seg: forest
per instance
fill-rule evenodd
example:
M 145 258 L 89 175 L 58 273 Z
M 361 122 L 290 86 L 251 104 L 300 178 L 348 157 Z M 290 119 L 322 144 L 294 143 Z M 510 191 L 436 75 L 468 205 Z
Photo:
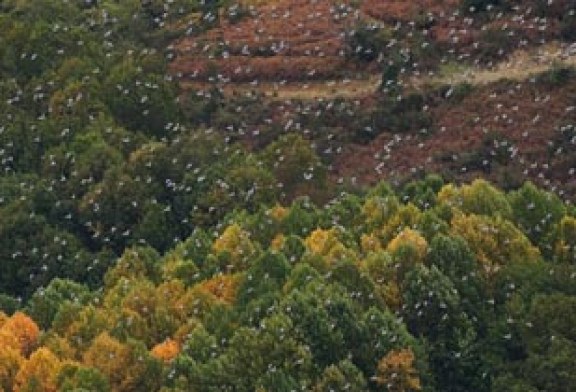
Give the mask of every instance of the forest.
M 325 0 L 0 0 L 0 392 L 216 391 L 569 392 L 576 391 L 576 133 L 576 58 L 569 52 L 576 35 L 576 5 L 568 0 L 329 1 Z

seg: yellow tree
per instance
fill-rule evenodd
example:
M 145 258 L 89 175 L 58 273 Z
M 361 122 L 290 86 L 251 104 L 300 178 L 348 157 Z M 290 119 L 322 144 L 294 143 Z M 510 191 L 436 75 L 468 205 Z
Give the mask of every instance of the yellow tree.
M 390 351 L 387 355 L 380 360 L 377 367 L 377 373 L 374 378 L 377 384 L 384 386 L 391 392 L 416 392 L 422 390 L 420 379 L 417 371 L 414 367 L 415 355 L 409 347 L 408 349 L 394 350 Z
M 249 237 L 249 234 L 237 224 L 232 224 L 226 228 L 222 234 L 213 244 L 213 250 L 216 255 L 227 257 L 229 262 L 227 269 L 235 271 L 240 271 L 246 268 L 249 260 L 255 253 L 256 249 Z
M 362 217 L 368 228 L 373 229 L 383 226 L 397 211 L 400 205 L 396 197 L 392 195 L 385 196 L 387 197 L 377 196 L 368 197 L 362 207 Z
M 35 391 L 54 392 L 57 390 L 57 377 L 63 364 L 49 349 L 42 347 L 31 354 L 30 358 L 23 362 L 15 378 L 13 392 Z
M 25 360 L 18 350 L 14 348 L 6 346 L 0 340 L 0 391 L 5 392 L 13 391 L 13 385 L 14 379 L 19 370 L 22 363 Z
M 556 257 L 560 260 L 565 262 L 576 263 L 576 218 L 568 216 L 562 218 L 559 224 L 559 237 L 557 241 L 555 249 Z
M 394 261 L 395 273 L 395 277 L 394 284 L 389 284 L 389 289 L 393 290 L 386 296 L 392 298 L 394 295 L 399 294 L 400 287 L 407 273 L 418 265 L 422 264 L 427 253 L 428 246 L 427 242 L 419 232 L 409 228 L 405 228 L 394 238 L 390 242 L 387 247 L 387 251 L 391 254 Z
M 361 235 L 360 243 L 362 251 L 366 254 L 382 251 L 382 245 L 378 237 L 374 232 L 369 234 L 365 233 Z
M 489 274 L 496 271 L 502 266 L 509 263 L 527 263 L 539 261 L 541 257 L 539 251 L 520 230 L 509 221 L 504 219 L 499 216 L 493 217 L 482 215 L 467 215 L 460 213 L 456 213 L 451 222 L 451 234 L 463 237 L 484 267 L 485 271 Z
M 405 228 L 394 238 L 390 242 L 387 247 L 387 251 L 392 254 L 399 250 L 403 246 L 410 246 L 414 248 L 417 258 L 416 262 L 422 262 L 424 259 L 427 253 L 428 246 L 427 242 L 421 234 L 417 231 L 409 228 Z
M 355 259 L 356 257 L 355 252 L 348 248 L 340 241 L 338 232 L 336 228 L 326 229 L 316 228 L 305 240 L 305 244 L 309 251 L 314 255 L 321 256 L 329 263 L 333 263 L 339 260 L 346 259 Z
M 397 235 L 407 228 L 415 229 L 422 218 L 422 213 L 414 204 L 410 203 L 409 204 L 401 206 L 390 218 L 381 229 L 379 235 L 380 239 L 385 243 L 387 243 L 393 239 Z
M 451 207 L 462 211 L 466 213 L 473 214 L 495 216 L 501 216 L 505 218 L 512 218 L 512 208 L 503 192 L 497 189 L 485 180 L 481 179 L 477 179 L 470 184 L 466 184 L 458 188 L 452 184 L 445 185 L 438 194 L 438 200 L 440 204 L 447 204 Z

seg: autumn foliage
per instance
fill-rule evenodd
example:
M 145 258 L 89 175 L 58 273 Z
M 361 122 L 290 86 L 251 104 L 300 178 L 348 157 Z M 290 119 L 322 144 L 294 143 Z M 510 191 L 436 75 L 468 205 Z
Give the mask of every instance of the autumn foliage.
M 528 185 L 522 190 L 506 193 L 483 181 L 470 184 L 437 186 L 434 194 L 421 184 L 409 185 L 411 200 L 402 201 L 391 187 L 382 184 L 366 195 L 344 197 L 321 209 L 306 200 L 235 216 L 211 236 L 198 232 L 162 256 L 148 247 L 131 247 L 108 271 L 103 288 L 98 293 L 61 279 L 42 292 L 51 300 L 36 295 L 28 306 L 49 325 L 42 335 L 34 320 L 21 311 L 0 315 L 0 387 L 7 391 L 88 389 L 98 391 L 158 391 L 176 382 L 185 390 L 225 390 L 232 384 L 242 391 L 273 390 L 296 379 L 310 391 L 334 390 L 420 392 L 434 385 L 456 385 L 487 392 L 479 363 L 497 373 L 483 358 L 485 354 L 501 360 L 507 373 L 499 375 L 493 385 L 501 385 L 510 375 L 521 376 L 516 367 L 529 368 L 531 362 L 510 365 L 491 341 L 515 339 L 513 333 L 523 334 L 530 343 L 523 346 L 532 361 L 557 361 L 567 368 L 571 345 L 565 345 L 566 354 L 550 352 L 539 334 L 559 334 L 570 342 L 569 323 L 561 320 L 573 308 L 571 289 L 574 277 L 573 246 L 574 219 L 568 208 L 555 206 L 558 202 Z M 530 232 L 526 222 L 539 217 L 540 212 L 525 209 L 525 203 L 551 205 L 556 213 L 543 233 Z M 283 379 L 268 378 L 266 369 L 273 368 L 285 375 Z M 506 329 L 516 319 L 524 320 L 519 331 Z M 418 196 L 428 199 L 428 207 L 418 207 Z M 551 287 L 563 294 L 546 294 Z M 57 309 L 49 318 L 46 309 Z
M 378 362 L 377 373 L 375 378 L 377 383 L 385 387 L 388 391 L 401 392 L 416 392 L 422 390 L 422 386 L 417 372 L 414 367 L 415 355 L 410 349 L 404 349 L 402 350 L 395 350 L 390 352 Z
M 153 347 L 151 351 L 151 355 L 165 362 L 168 362 L 174 359 L 180 352 L 180 348 L 177 342 L 173 340 L 169 339 L 164 342 L 160 343 Z
M 6 320 L 0 327 L 0 340 L 3 346 L 16 349 L 24 356 L 29 355 L 36 346 L 40 331 L 35 322 L 28 316 L 20 312 L 17 312 Z

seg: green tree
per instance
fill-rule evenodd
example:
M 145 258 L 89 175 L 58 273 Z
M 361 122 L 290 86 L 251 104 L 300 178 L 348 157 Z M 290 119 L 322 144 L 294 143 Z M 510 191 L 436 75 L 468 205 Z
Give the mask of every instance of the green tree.
M 540 189 L 530 182 L 526 182 L 521 188 L 516 191 L 510 192 L 508 197 L 513 210 L 514 221 L 533 243 L 537 244 L 542 253 L 547 256 L 551 255 L 553 250 L 551 242 L 554 229 L 566 212 L 566 208 L 558 196 Z
M 26 313 L 30 315 L 39 325 L 42 329 L 47 330 L 51 326 L 52 322 L 58 311 L 64 302 L 70 302 L 85 305 L 92 299 L 92 295 L 86 286 L 69 280 L 56 278 L 51 281 L 47 287 L 38 289 L 29 300 L 25 309 Z
M 134 131 L 139 131 L 153 137 L 160 138 L 167 135 L 167 124 L 177 122 L 180 115 L 176 100 L 176 90 L 174 85 L 166 81 L 162 74 L 144 73 L 140 64 L 130 58 L 112 68 L 108 77 L 104 82 L 102 93 L 106 104 L 119 123 Z
M 317 194 L 316 190 L 326 188 L 326 169 L 322 164 L 319 158 L 308 141 L 302 138 L 299 134 L 291 133 L 270 144 L 262 153 L 262 158 L 273 174 L 282 190 L 282 196 L 290 200 L 306 191 L 311 195 Z
M 361 392 L 367 390 L 367 383 L 364 376 L 354 364 L 348 360 L 344 360 L 336 364 L 325 368 L 320 378 L 313 387 L 311 391 L 318 392 L 326 392 L 342 390 L 354 392 Z
M 425 337 L 429 347 L 429 361 L 431 369 L 436 378 L 436 383 L 445 390 L 454 391 L 485 390 L 486 384 L 482 379 L 481 373 L 483 369 L 479 358 L 476 327 L 471 315 L 466 313 L 459 294 L 451 280 L 443 274 L 434 265 L 430 268 L 419 266 L 407 275 L 403 290 L 404 308 L 403 312 L 410 332 L 417 336 Z
M 107 378 L 98 370 L 94 368 L 86 367 L 74 364 L 64 364 L 58 376 L 58 391 L 63 392 L 91 391 L 96 392 L 108 392 L 111 390 Z

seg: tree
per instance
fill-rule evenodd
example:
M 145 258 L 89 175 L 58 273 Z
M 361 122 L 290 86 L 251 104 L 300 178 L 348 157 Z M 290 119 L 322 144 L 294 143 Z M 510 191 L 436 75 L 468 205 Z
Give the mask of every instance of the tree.
M 311 147 L 309 142 L 304 139 L 297 133 L 290 133 L 281 137 L 276 141 L 270 144 L 262 153 L 262 159 L 271 170 L 278 183 L 282 190 L 282 195 L 288 200 L 290 200 L 306 191 L 313 195 L 318 193 L 318 189 L 326 189 L 326 170 L 316 153 Z M 313 178 L 313 186 L 310 185 Z
M 242 280 L 240 275 L 221 274 L 202 282 L 198 284 L 199 288 L 204 292 L 214 296 L 216 298 L 226 304 L 234 304 L 236 301 L 238 286 L 241 284 Z
M 111 329 L 111 325 L 114 320 L 111 316 L 109 311 L 90 305 L 84 307 L 80 307 L 71 304 L 62 306 L 53 322 L 53 329 L 61 331 L 62 335 L 67 339 L 78 354 L 83 353 L 87 348 L 91 346 L 93 340 L 103 332 Z
M 415 351 L 419 350 L 416 339 L 408 332 L 404 323 L 399 321 L 389 310 L 382 310 L 372 307 L 359 317 L 359 324 L 361 328 L 361 338 L 357 340 L 352 350 L 355 365 L 360 369 L 365 376 L 370 377 L 376 374 L 379 359 L 383 357 L 392 350 L 401 348 L 410 347 Z
M 344 360 L 334 365 L 331 365 L 325 368 L 320 378 L 312 388 L 312 392 L 350 391 L 353 392 L 361 392 L 367 390 L 367 383 L 364 376 L 354 364 L 348 360 Z
M 245 269 L 248 267 L 250 259 L 254 256 L 257 250 L 256 248 L 250 239 L 249 234 L 245 231 L 237 224 L 232 224 L 227 227 L 221 235 L 214 242 L 212 247 L 215 254 L 223 256 L 225 261 L 226 259 L 230 262 L 224 266 L 228 271 L 240 271 Z
M 40 332 L 39 328 L 33 320 L 22 312 L 17 312 L 9 318 L 0 328 L 0 332 L 5 333 L 9 335 L 14 336 L 18 344 L 17 348 L 24 357 L 30 354 L 36 346 Z
M 519 190 L 511 192 L 508 197 L 513 210 L 514 221 L 517 225 L 527 236 L 534 244 L 537 244 L 544 255 L 550 255 L 552 251 L 550 243 L 552 239 L 551 236 L 555 227 L 559 222 L 566 212 L 566 208 L 558 196 L 540 189 L 530 182 L 526 182 Z
M 72 363 L 66 363 L 63 366 L 58 376 L 58 391 L 63 392 L 76 392 L 80 391 L 103 392 L 109 392 L 111 389 L 108 381 L 101 372 L 94 368 L 87 367 Z
M 23 362 L 14 380 L 14 392 L 50 391 L 57 391 L 57 378 L 62 366 L 61 361 L 49 350 L 45 348 L 40 348 L 31 355 L 29 359 Z
M 337 228 L 327 229 L 316 228 L 304 241 L 310 253 L 313 255 L 322 257 L 324 261 L 329 264 L 333 264 L 339 261 L 347 259 L 354 259 L 356 255 L 354 251 L 346 247 L 340 240 L 340 234 Z
M 480 330 L 484 327 L 487 315 L 485 313 L 484 299 L 487 294 L 482 277 L 480 266 L 468 245 L 461 237 L 451 237 L 441 234 L 434 237 L 430 245 L 428 253 L 426 257 L 426 265 L 438 268 L 438 270 L 452 281 L 460 296 L 463 308 L 476 321 L 476 328 Z
M 402 201 L 412 203 L 424 210 L 433 207 L 436 203 L 436 198 L 438 193 L 444 184 L 444 181 L 441 176 L 429 174 L 422 180 L 416 180 L 405 184 L 400 192 L 400 197 Z
M 377 372 L 375 378 L 377 384 L 385 386 L 387 391 L 402 392 L 417 392 L 423 390 L 418 373 L 414 367 L 414 362 L 415 358 L 412 349 L 407 349 L 395 350 L 391 351 L 378 362 Z
M 555 248 L 555 255 L 558 260 L 565 262 L 574 264 L 576 261 L 576 218 L 566 216 L 560 220 L 558 231 L 558 237 Z
M 374 285 L 374 289 L 376 297 L 384 301 L 388 308 L 394 310 L 399 310 L 402 300 L 400 290 L 400 284 L 399 273 L 395 259 L 389 253 L 382 251 L 370 254 L 364 261 L 363 266 Z
M 26 307 L 26 312 L 38 323 L 40 327 L 46 330 L 50 327 L 54 318 L 61 306 L 65 302 L 72 302 L 84 305 L 93 297 L 86 286 L 66 279 L 54 278 L 47 287 L 38 289 L 31 297 Z
M 154 195 L 160 194 L 157 184 L 148 184 L 140 179 L 139 181 L 125 173 L 121 168 L 116 166 L 107 171 L 102 181 L 91 188 L 80 201 L 78 207 L 79 220 L 88 228 L 93 242 L 101 247 L 107 246 L 111 248 L 119 255 L 127 245 L 138 240 L 130 234 L 143 219 L 147 204 L 152 202 Z
M 434 266 L 430 268 L 420 265 L 407 275 L 403 287 L 403 305 L 402 311 L 410 332 L 416 336 L 425 337 L 429 350 L 429 364 L 437 382 L 444 390 L 463 392 L 471 390 L 484 390 L 486 385 L 481 376 L 482 369 L 477 346 L 478 333 L 473 318 L 465 312 L 466 309 L 452 281 Z
M 164 362 L 169 362 L 173 360 L 180 352 L 180 348 L 177 342 L 171 339 L 168 339 L 163 342 L 159 343 L 152 348 L 151 353 L 152 356 Z
M 89 257 L 90 253 L 85 250 L 78 239 L 68 232 L 61 230 L 48 223 L 44 217 L 35 213 L 32 203 L 28 200 L 18 200 L 8 205 L 0 208 L 0 258 L 2 262 L 0 269 L 0 291 L 12 295 L 28 298 L 39 287 L 48 285 L 52 278 L 57 277 L 76 279 L 83 279 L 89 272 Z
M 469 184 L 465 184 L 458 188 L 451 184 L 445 185 L 440 191 L 438 195 L 438 200 L 442 203 L 446 203 L 468 214 L 486 215 L 495 217 L 499 216 L 506 219 L 512 219 L 512 208 L 505 194 L 491 185 L 486 180 L 478 179 Z
M 391 194 L 384 196 L 368 196 L 365 201 L 362 207 L 362 216 L 364 219 L 366 227 L 370 230 L 382 228 L 387 221 L 394 216 L 400 207 L 400 204 L 395 195 L 390 190 Z
M 275 253 L 268 251 L 256 260 L 246 272 L 246 276 L 241 283 L 238 289 L 238 298 L 237 303 L 241 305 L 246 305 L 252 300 L 258 299 L 267 293 L 280 291 L 288 277 L 290 271 L 290 267 L 286 258 L 282 253 Z
M 204 355 L 180 357 L 177 361 L 176 366 L 177 372 L 186 378 L 185 388 L 199 387 L 204 390 L 219 390 L 223 391 L 234 390 L 241 392 L 255 391 L 259 389 L 285 391 L 295 388 L 299 389 L 306 386 L 306 380 L 312 369 L 312 360 L 310 352 L 294 333 L 291 318 L 284 314 L 271 314 L 263 320 L 259 328 L 242 327 L 237 329 L 226 347 L 221 347 L 217 344 L 207 345 L 211 340 L 205 341 L 200 346 L 197 341 L 194 346 L 202 349 Z
M 153 137 L 160 138 L 166 135 L 167 130 L 166 125 L 171 122 L 177 122 L 180 116 L 179 110 L 176 101 L 176 87 L 171 83 L 167 82 L 162 74 L 144 73 L 142 67 L 132 58 L 127 58 L 124 62 L 117 65 L 111 70 L 103 85 L 103 96 L 106 104 L 120 124 L 134 131 L 139 131 Z
M 530 263 L 539 262 L 541 258 L 539 250 L 531 244 L 527 237 L 509 221 L 498 216 L 493 218 L 487 216 L 456 214 L 451 221 L 451 233 L 464 238 L 487 274 L 493 274 L 502 266 L 511 263 Z
M 108 379 L 113 390 L 131 391 L 156 390 L 160 384 L 161 365 L 159 361 L 151 357 L 145 347 L 141 344 L 133 341 L 124 344 L 111 337 L 105 331 L 95 338 L 91 345 L 83 356 L 83 362 L 87 365 L 99 369 Z
M 107 271 L 104 280 L 106 287 L 110 288 L 116 285 L 122 278 L 137 279 L 147 279 L 151 281 L 158 281 L 160 277 L 159 265 L 160 255 L 153 248 L 140 246 L 130 248 L 125 250 L 123 255 L 119 258 L 114 266 Z
M 422 212 L 413 204 L 409 203 L 401 206 L 395 211 L 380 229 L 379 234 L 380 239 L 386 244 L 405 229 L 416 229 L 422 217 Z
M 417 231 L 407 228 L 405 228 L 395 237 L 390 242 L 387 247 L 387 252 L 393 254 L 398 251 L 400 247 L 405 246 L 409 246 L 413 247 L 416 253 L 417 258 L 416 262 L 422 262 L 427 253 L 428 249 L 428 244 L 426 240 Z
M 25 359 L 17 348 L 13 348 L 6 345 L 4 339 L 0 336 L 0 391 L 12 391 L 14 380 L 21 366 Z

